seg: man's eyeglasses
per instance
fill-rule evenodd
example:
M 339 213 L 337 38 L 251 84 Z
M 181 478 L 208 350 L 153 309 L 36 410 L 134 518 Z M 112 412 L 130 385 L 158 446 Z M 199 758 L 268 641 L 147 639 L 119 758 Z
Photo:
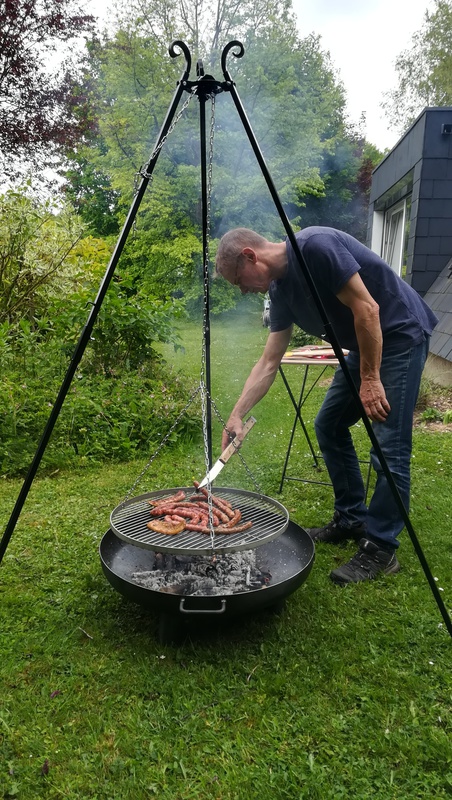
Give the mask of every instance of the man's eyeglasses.
M 241 256 L 237 256 L 236 259 L 236 266 L 233 284 L 235 286 L 240 286 L 239 271 L 242 265 L 241 264 L 239 260 Z

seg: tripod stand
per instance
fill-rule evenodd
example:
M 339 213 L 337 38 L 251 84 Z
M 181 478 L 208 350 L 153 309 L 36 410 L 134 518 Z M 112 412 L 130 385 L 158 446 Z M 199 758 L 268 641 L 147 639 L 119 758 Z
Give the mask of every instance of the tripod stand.
M 202 222 L 204 277 L 204 317 L 206 356 L 206 392 L 210 399 L 210 340 L 208 252 L 208 225 L 209 209 L 207 165 L 205 107 L 207 99 L 223 92 L 230 93 L 274 203 L 323 324 L 326 336 L 332 347 L 346 378 L 352 395 L 360 411 L 363 423 L 399 510 L 448 631 L 452 637 L 452 623 L 437 587 L 414 529 L 385 458 L 360 399 L 358 391 L 349 372 L 344 356 L 333 327 L 327 315 L 310 272 L 299 248 L 296 238 L 277 192 L 233 81 L 227 68 L 227 58 L 232 49 L 234 57 L 241 58 L 244 53 L 243 45 L 236 40 L 227 44 L 221 55 L 221 66 L 224 79 L 221 83 L 209 75 L 204 75 L 202 63 L 197 61 L 197 81 L 190 81 L 191 57 L 187 46 L 179 40 L 171 45 L 169 52 L 172 57 L 179 55 L 177 49 L 183 52 L 186 64 L 160 132 L 153 153 L 141 174 L 141 180 L 101 285 L 77 344 L 66 374 L 0 544 L 0 563 L 3 558 L 25 502 L 79 363 L 88 343 L 100 309 L 162 148 L 172 127 L 179 102 L 184 92 L 197 96 L 200 104 L 201 179 L 202 191 Z M 208 452 L 209 468 L 212 462 L 211 447 L 211 413 L 209 402 L 207 417 Z

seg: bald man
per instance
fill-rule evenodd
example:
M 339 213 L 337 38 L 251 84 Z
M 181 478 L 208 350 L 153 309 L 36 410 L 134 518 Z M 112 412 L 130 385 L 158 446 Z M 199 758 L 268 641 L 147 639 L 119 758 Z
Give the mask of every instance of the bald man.
M 297 242 L 340 346 L 349 351 L 346 360 L 366 414 L 372 422 L 374 431 L 407 511 L 409 507 L 413 415 L 432 331 L 437 322 L 436 317 L 420 296 L 377 255 L 348 234 L 330 227 L 310 227 L 296 233 Z M 350 390 L 342 369 L 338 367 L 315 421 L 316 436 L 334 489 L 334 513 L 330 523 L 308 530 L 314 541 L 338 544 L 351 540 L 358 542 L 358 550 L 349 562 L 331 572 L 331 580 L 342 585 L 373 579 L 378 575 L 398 572 L 400 568 L 396 555 L 404 522 L 377 457 L 371 448 L 371 462 L 377 474 L 375 488 L 368 506 L 365 502 L 365 488 L 349 428 L 361 418 L 361 411 Z M 324 325 L 290 241 L 272 242 L 252 230 L 237 228 L 225 234 L 220 241 L 216 261 L 216 271 L 230 283 L 239 287 L 242 293 L 270 293 L 270 332 L 262 356 L 252 370 L 229 418 L 222 445 L 227 446 L 230 436 L 241 435 L 244 417 L 266 393 L 274 381 L 282 357 L 288 348 L 294 324 L 318 338 L 327 338 Z

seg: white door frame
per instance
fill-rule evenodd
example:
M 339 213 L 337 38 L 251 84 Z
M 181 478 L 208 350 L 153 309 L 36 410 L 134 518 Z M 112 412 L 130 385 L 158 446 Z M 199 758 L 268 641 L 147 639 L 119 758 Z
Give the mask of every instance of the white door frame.
M 384 220 L 382 247 L 382 257 L 400 277 L 402 273 L 402 264 L 405 235 L 406 211 L 406 197 L 385 211 Z

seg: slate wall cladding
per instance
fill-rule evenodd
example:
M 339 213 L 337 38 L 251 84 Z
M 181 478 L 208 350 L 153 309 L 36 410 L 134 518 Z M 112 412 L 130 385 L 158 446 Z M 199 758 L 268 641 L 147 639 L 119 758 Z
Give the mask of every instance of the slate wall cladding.
M 410 228 L 407 250 L 406 279 L 419 293 L 424 294 L 438 276 L 452 254 L 452 135 L 442 133 L 443 124 L 452 124 L 452 107 L 425 109 L 402 138 L 373 172 L 370 196 L 369 219 L 367 243 L 370 247 L 375 210 L 383 212 L 399 199 L 391 194 L 391 189 L 412 171 Z M 425 260 L 424 255 L 431 257 Z
M 419 201 L 415 232 L 415 241 L 412 264 L 412 278 L 411 283 L 416 290 L 425 295 L 452 256 L 452 135 L 443 133 L 443 124 L 452 122 L 452 109 L 427 109 L 424 113 L 426 121 L 420 184 Z M 427 255 L 426 265 L 422 266 L 421 255 Z
M 425 296 L 426 300 L 438 318 L 438 323 L 433 333 L 431 343 L 430 350 L 440 359 L 444 359 L 449 362 L 452 362 L 452 257 L 442 271 L 440 275 L 429 289 Z
M 426 108 L 404 135 L 373 172 L 370 196 L 367 244 L 371 247 L 373 227 L 376 214 L 384 215 L 385 211 L 398 201 L 411 194 L 410 225 L 407 246 L 406 271 L 405 279 L 428 301 L 440 320 L 431 342 L 431 352 L 452 362 L 452 278 L 449 271 L 452 260 L 452 134 L 443 132 L 443 125 L 452 126 L 452 107 L 439 108 Z

